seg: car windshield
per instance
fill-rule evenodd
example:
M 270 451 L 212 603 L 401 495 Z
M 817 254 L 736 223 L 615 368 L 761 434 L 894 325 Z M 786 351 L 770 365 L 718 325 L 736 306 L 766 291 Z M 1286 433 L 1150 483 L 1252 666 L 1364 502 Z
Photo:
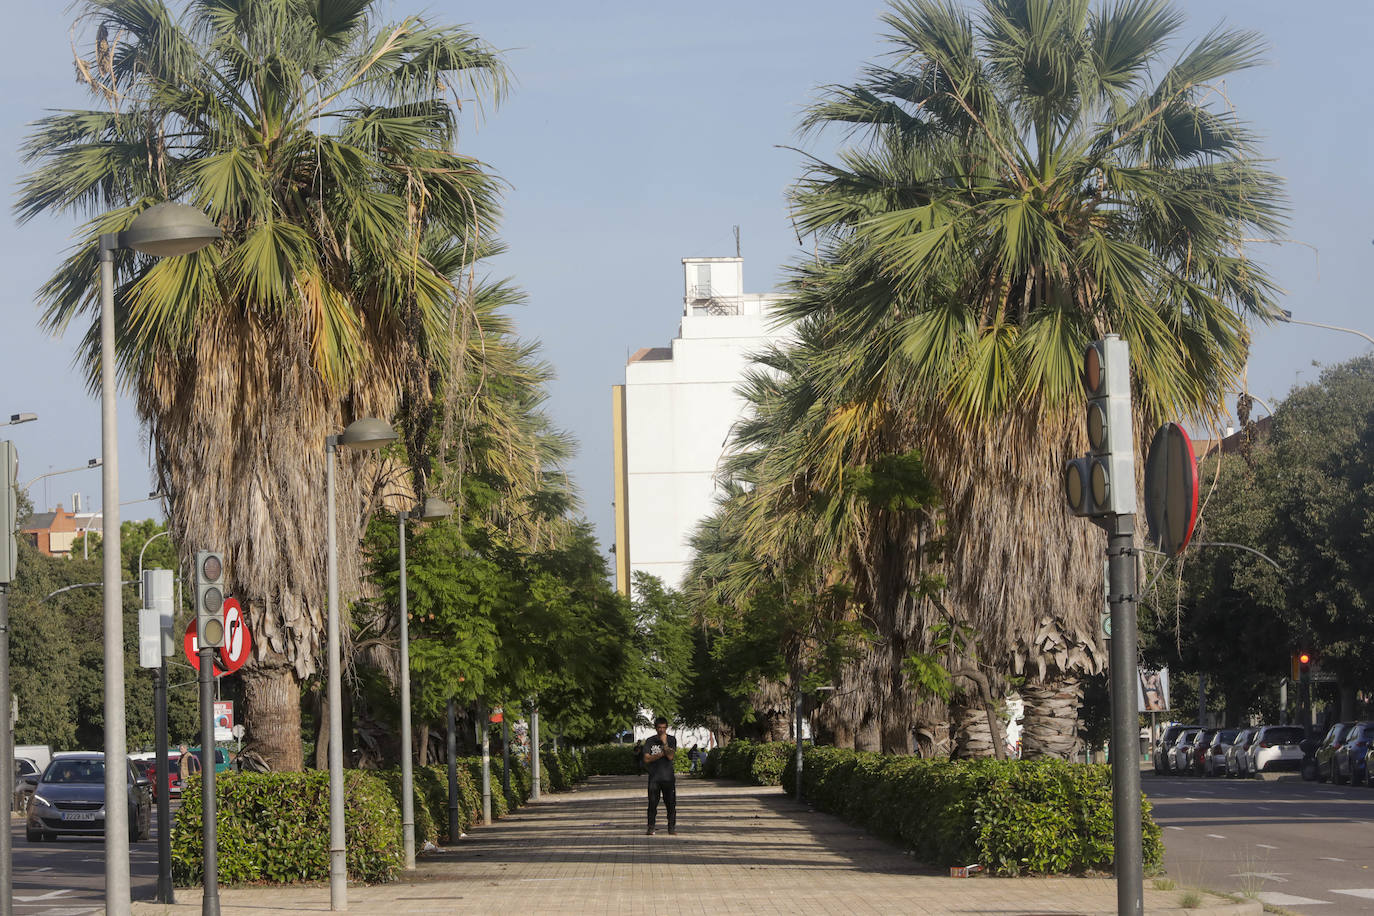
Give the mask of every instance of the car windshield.
M 1217 744 L 1222 744 L 1231 743 L 1235 738 L 1238 733 L 1234 730 L 1222 730 L 1217 735 L 1215 740 Z
M 1266 730 L 1263 737 L 1264 743 L 1275 744 L 1296 744 L 1304 738 L 1302 727 L 1279 727 Z
M 49 784 L 104 784 L 104 764 L 102 760 L 60 760 L 52 762 L 45 774 L 42 781 Z

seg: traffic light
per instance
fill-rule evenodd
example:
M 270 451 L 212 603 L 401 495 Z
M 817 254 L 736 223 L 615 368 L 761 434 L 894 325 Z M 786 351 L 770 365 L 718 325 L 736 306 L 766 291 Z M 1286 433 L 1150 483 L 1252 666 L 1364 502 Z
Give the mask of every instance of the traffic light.
M 225 645 L 225 636 L 223 612 L 224 601 L 225 571 L 222 554 L 212 551 L 198 551 L 196 562 L 196 593 L 197 635 L 199 647 L 219 648 Z
M 1299 676 L 1300 680 L 1308 680 L 1310 677 L 1310 669 L 1311 657 L 1309 653 L 1305 652 L 1301 652 L 1297 657 L 1299 670 Z
M 1064 471 L 1065 494 L 1073 513 L 1083 516 L 1133 515 L 1136 511 L 1134 435 L 1132 425 L 1128 344 L 1115 334 L 1089 344 L 1084 353 L 1083 382 L 1088 398 L 1086 417 L 1090 450 L 1088 455 L 1069 460 Z
M 18 465 L 17 452 L 12 442 L 7 440 L 0 442 L 0 586 L 12 582 L 17 573 L 17 522 L 18 500 L 17 471 Z

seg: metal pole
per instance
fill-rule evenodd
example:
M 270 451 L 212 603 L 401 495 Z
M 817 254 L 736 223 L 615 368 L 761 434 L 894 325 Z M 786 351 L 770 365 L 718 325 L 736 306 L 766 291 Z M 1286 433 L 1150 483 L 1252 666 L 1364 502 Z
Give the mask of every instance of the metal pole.
M 794 700 L 795 765 L 796 777 L 795 794 L 798 801 L 802 801 L 802 773 L 803 769 L 802 722 L 802 695 L 800 670 L 797 671 L 796 678 L 796 686 Z
M 408 611 L 406 549 L 406 520 L 408 513 L 404 510 L 398 513 L 399 538 L 400 608 L 400 630 L 399 634 L 400 652 L 401 757 L 403 838 L 405 869 L 412 870 L 416 869 L 415 848 L 415 819 L 413 801 L 413 785 L 409 656 L 408 647 Z
M 490 777 L 490 755 L 488 717 L 484 702 L 479 701 L 478 708 L 478 736 L 480 740 L 481 756 L 481 771 L 483 815 L 483 823 L 489 825 L 492 821 L 491 782 Z
M 124 662 L 115 372 L 114 281 L 113 259 L 118 240 L 113 234 L 101 236 L 99 251 L 101 291 L 102 510 L 103 585 L 104 738 L 106 819 L 104 843 L 105 847 L 106 911 L 111 916 L 123 916 L 131 912 L 130 862 L 128 822 Z
M 1138 712 L 1136 692 L 1137 630 L 1136 607 L 1136 557 L 1133 545 L 1134 517 L 1130 515 L 1114 515 L 1107 518 L 1110 590 L 1108 596 L 1111 623 L 1110 670 L 1112 713 L 1111 763 L 1113 783 L 1114 849 L 1117 884 L 1117 916 L 1143 916 L 1143 873 L 1140 770 L 1138 756 Z
M 532 786 L 532 801 L 541 801 L 541 770 L 539 728 L 539 715 L 537 699 L 531 699 L 530 726 L 531 758 Z
M 213 672 L 215 648 L 202 646 L 198 650 L 200 665 L 199 677 L 201 716 L 201 761 L 203 836 L 203 879 L 202 916 L 220 916 L 220 903 L 218 891 L 216 814 L 215 797 L 214 686 Z
M 328 669 L 327 698 L 329 714 L 329 736 L 328 759 L 330 792 L 329 805 L 330 851 L 330 910 L 347 909 L 347 878 L 344 821 L 340 647 L 339 600 L 336 537 L 335 476 L 334 466 L 337 437 L 331 436 L 326 440 L 327 458 L 327 639 Z
M 503 761 L 502 786 L 504 795 L 508 800 L 508 805 L 511 797 L 510 758 L 509 746 L 510 741 L 509 719 L 503 708 L 502 721 Z
M 168 716 L 167 697 L 167 663 L 165 655 L 155 675 L 155 733 L 157 797 L 158 853 L 158 873 L 155 895 L 157 903 L 174 904 L 175 900 L 171 872 L 169 773 L 167 720 Z
M 13 720 L 12 716 L 9 651 L 9 630 L 8 585 L 0 582 L 0 713 L 5 716 L 5 726 L 0 731 L 0 786 L 14 787 L 13 756 Z M 0 831 L 0 916 L 13 916 L 13 876 L 12 835 L 8 821 Z M 0 532 L 0 550 L 9 549 L 4 539 L 10 536 L 11 532 Z M 0 480 L 0 486 L 9 486 L 9 481 Z M 8 810 L 12 805 L 12 799 L 5 805 Z
M 456 842 L 460 835 L 458 794 L 457 787 L 457 752 L 456 729 L 456 701 L 450 698 L 447 704 L 447 735 L 448 817 L 450 845 Z

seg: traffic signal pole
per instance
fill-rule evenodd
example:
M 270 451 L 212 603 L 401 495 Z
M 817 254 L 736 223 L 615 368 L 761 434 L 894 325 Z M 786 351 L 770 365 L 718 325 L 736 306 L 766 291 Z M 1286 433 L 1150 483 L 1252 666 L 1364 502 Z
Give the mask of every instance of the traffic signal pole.
M 1111 760 L 1113 789 L 1114 855 L 1119 916 L 1143 916 L 1143 852 L 1141 822 L 1141 781 L 1138 757 L 1137 652 L 1137 561 L 1134 545 L 1134 515 L 1113 515 L 1100 520 L 1108 535 L 1109 603 L 1111 625 L 1110 672 L 1112 719 Z
M 213 670 L 216 652 L 212 646 L 200 645 L 198 650 L 200 665 L 199 678 L 201 714 L 201 756 L 203 839 L 203 883 L 202 916 L 219 916 L 221 912 L 217 877 L 217 833 L 215 799 L 215 789 L 214 692 Z

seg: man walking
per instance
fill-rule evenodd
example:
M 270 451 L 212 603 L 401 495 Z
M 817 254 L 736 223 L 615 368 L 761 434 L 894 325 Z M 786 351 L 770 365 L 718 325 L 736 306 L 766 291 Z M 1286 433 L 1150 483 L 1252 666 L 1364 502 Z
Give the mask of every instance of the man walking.
M 654 835 L 660 795 L 666 807 L 669 835 L 676 835 L 676 809 L 674 760 L 676 752 L 676 739 L 667 734 L 668 720 L 661 716 L 655 719 L 656 734 L 644 743 L 642 759 L 648 774 L 648 802 L 646 835 Z

